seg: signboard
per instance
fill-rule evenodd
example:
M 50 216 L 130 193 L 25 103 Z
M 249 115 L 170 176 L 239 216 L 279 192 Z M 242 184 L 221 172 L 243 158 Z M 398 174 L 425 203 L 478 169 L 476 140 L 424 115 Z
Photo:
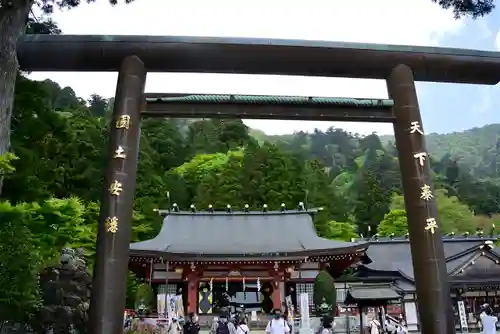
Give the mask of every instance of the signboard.
M 468 325 L 465 308 L 463 300 L 457 302 L 459 314 L 461 329 L 463 331 L 469 332 L 468 331 Z

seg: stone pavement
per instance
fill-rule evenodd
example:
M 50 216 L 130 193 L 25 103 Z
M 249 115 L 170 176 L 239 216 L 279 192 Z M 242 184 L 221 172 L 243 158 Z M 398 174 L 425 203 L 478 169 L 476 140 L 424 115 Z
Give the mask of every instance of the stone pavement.
M 251 329 L 250 333 L 253 334 L 265 334 L 265 331 L 261 330 L 252 331 Z M 202 330 L 201 332 L 200 330 L 200 334 L 210 334 L 209 331 Z M 351 334 L 359 334 L 359 332 L 355 331 L 351 331 Z M 420 332 L 410 332 L 410 334 L 420 334 Z M 345 333 L 345 331 L 338 331 L 334 333 Z M 500 333 L 500 330 L 496 332 L 499 333 Z M 476 332 L 469 332 L 472 333 L 478 333 Z M 458 330 L 457 333 L 460 333 Z

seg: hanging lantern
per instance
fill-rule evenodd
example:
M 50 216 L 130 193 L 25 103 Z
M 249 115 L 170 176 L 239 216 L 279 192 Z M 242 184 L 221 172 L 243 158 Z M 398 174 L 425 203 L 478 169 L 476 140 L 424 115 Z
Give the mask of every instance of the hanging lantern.
M 260 279 L 261 278 L 257 278 L 257 282 L 256 283 L 257 287 L 257 291 L 259 292 L 261 288 Z
M 211 293 L 213 290 L 213 278 L 211 278 L 209 284 L 209 288 Z
M 246 284 L 244 276 L 242 280 L 243 287 L 243 291 L 247 290 L 246 289 Z
M 226 292 L 229 292 L 229 282 L 228 277 L 226 277 L 225 286 Z

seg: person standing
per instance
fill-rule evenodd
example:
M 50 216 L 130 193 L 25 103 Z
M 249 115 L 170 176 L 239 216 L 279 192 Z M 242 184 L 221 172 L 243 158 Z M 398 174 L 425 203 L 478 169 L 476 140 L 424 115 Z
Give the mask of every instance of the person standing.
M 199 334 L 200 330 L 200 327 L 198 322 L 198 318 L 194 313 L 190 313 L 188 319 L 184 325 L 183 328 L 183 334 Z
M 498 321 L 498 319 L 493 313 L 492 309 L 489 306 L 482 315 L 481 322 L 482 320 L 483 333 L 486 334 L 496 334 L 496 325 Z
M 290 328 L 287 322 L 282 315 L 281 310 L 279 309 L 275 309 L 273 313 L 273 319 L 270 320 L 267 325 L 265 331 L 268 334 L 285 334 L 290 333 Z
M 219 317 L 218 321 L 214 323 L 214 325 L 211 331 L 215 334 L 236 334 L 236 329 L 233 323 L 229 321 L 229 315 L 226 313 L 222 313 Z
M 171 321 L 167 328 L 167 333 L 170 334 L 180 334 L 182 329 L 181 326 L 177 320 L 177 318 L 173 317 L 171 320 Z
M 376 319 L 376 316 L 374 316 L 371 320 L 369 324 L 370 324 L 370 334 L 380 334 L 381 332 L 381 326 L 380 322 Z
M 333 317 L 326 315 L 328 316 L 324 316 L 322 320 L 322 325 L 318 334 L 332 334 L 336 324 Z
M 361 333 L 366 334 L 370 334 L 370 324 L 367 309 L 365 308 L 362 312 L 361 316 L 362 318 L 363 332 Z
M 240 322 L 236 328 L 237 334 L 250 334 L 250 330 L 246 322 L 246 320 L 243 316 L 240 320 Z

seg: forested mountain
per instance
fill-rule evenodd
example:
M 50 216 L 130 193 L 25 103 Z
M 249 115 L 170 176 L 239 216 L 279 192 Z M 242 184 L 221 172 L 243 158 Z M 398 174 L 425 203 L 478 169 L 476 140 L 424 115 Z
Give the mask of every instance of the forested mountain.
M 500 124 L 492 124 L 481 127 L 471 129 L 461 132 L 457 132 L 446 134 L 438 134 L 434 133 L 426 135 L 426 142 L 428 150 L 435 159 L 441 159 L 446 156 L 456 161 L 460 167 L 468 170 L 474 177 L 484 179 L 494 179 L 498 181 L 500 177 Z M 395 141 L 393 136 L 381 136 L 381 141 L 385 144 Z
M 234 210 L 243 209 L 246 203 L 254 210 L 261 210 L 265 203 L 271 210 L 278 210 L 283 203 L 291 210 L 303 201 L 308 207 L 322 208 L 315 216 L 315 227 L 322 237 L 348 240 L 361 234 L 401 235 L 406 233 L 406 220 L 396 151 L 392 144 L 383 145 L 378 135 L 361 136 L 338 129 L 271 137 L 250 129 L 238 120 L 193 120 L 147 119 L 142 122 L 138 175 L 134 212 L 133 239 L 142 240 L 154 236 L 160 228 L 161 219 L 152 209 L 170 207 L 174 202 L 185 210 L 193 203 L 200 211 L 210 206 L 223 211 L 229 203 Z M 0 173 L 4 178 L 0 206 L 0 287 L 0 300 L 27 300 L 26 304 L 15 306 L 19 312 L 31 307 L 36 294 L 36 286 L 29 278 L 36 280 L 37 268 L 51 261 L 63 246 L 84 247 L 90 262 L 94 251 L 109 119 L 113 101 L 96 95 L 84 102 L 70 87 L 62 88 L 52 81 L 36 82 L 20 77 L 17 82 L 11 137 L 12 153 L 0 157 Z M 483 145 L 481 141 L 465 141 L 457 134 L 440 137 L 440 144 L 430 144 L 433 149 L 443 151 L 431 161 L 443 232 L 473 233 L 482 229 L 489 231 L 494 223 L 500 223 L 500 189 L 497 178 L 492 177 L 491 163 L 498 156 L 485 148 L 475 170 L 478 177 L 462 167 L 472 147 L 459 150 L 446 138 L 456 138 L 455 143 Z M 488 128 L 472 130 L 467 138 L 496 138 Z M 11 306 L 7 302 L 4 310 L 0 304 L 0 319 L 4 313 L 12 318 Z M 27 282 L 14 290 L 6 280 L 17 280 Z M 463 159 L 453 160 L 457 153 L 463 154 Z
M 500 182 L 500 124 L 491 124 L 482 127 L 470 129 L 462 132 L 457 132 L 446 134 L 439 134 L 433 133 L 426 135 L 426 140 L 427 148 L 431 156 L 436 160 L 447 158 L 451 159 L 457 163 L 459 167 L 468 170 L 471 175 L 478 179 L 488 179 L 494 182 Z M 309 138 L 310 134 L 299 133 L 283 135 L 278 135 L 270 136 L 259 130 L 251 129 L 250 132 L 253 137 L 260 142 L 270 142 L 275 143 L 284 142 L 291 143 L 298 137 L 305 136 Z M 391 134 L 378 136 L 384 147 L 390 149 L 394 144 L 394 138 Z M 307 139 L 301 145 L 309 145 L 311 140 Z

